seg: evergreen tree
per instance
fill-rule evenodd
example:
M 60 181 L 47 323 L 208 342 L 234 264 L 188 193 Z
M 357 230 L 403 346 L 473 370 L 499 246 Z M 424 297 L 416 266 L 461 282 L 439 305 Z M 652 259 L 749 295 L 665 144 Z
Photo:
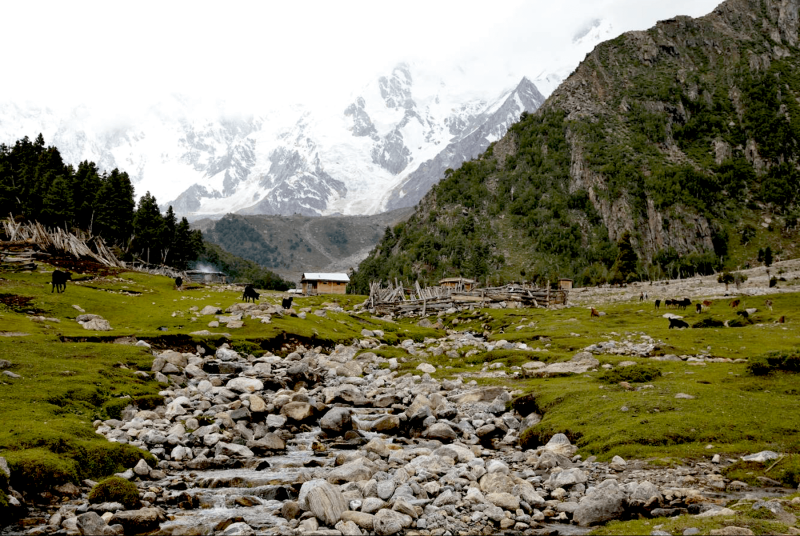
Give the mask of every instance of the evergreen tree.
M 155 197 L 148 191 L 140 200 L 133 219 L 133 232 L 134 236 L 131 248 L 133 254 L 150 263 L 159 263 L 162 258 L 162 249 L 164 245 L 166 236 L 166 224 L 157 204 Z
M 135 206 L 134 197 L 134 191 L 127 173 L 114 169 L 109 175 L 101 179 L 101 185 L 98 191 L 95 205 L 94 232 L 102 237 L 108 242 L 127 248 L 133 227 L 133 215 Z
M 96 165 L 93 162 L 85 161 L 79 164 L 77 169 L 74 173 L 72 182 L 73 200 L 75 211 L 75 226 L 82 229 L 92 232 L 94 226 L 95 212 L 95 207 L 98 193 L 102 184 L 100 173 Z
M 631 233 L 626 231 L 620 239 L 617 245 L 619 252 L 613 268 L 611 282 L 617 284 L 625 283 L 638 280 L 639 278 L 637 272 L 638 257 L 631 243 Z
M 41 211 L 40 222 L 45 225 L 69 229 L 73 221 L 74 217 L 73 195 L 68 179 L 62 175 L 58 175 L 53 181 L 43 198 Z
M 770 267 L 773 261 L 773 254 L 772 250 L 770 246 L 767 246 L 764 251 L 764 262 L 765 266 Z

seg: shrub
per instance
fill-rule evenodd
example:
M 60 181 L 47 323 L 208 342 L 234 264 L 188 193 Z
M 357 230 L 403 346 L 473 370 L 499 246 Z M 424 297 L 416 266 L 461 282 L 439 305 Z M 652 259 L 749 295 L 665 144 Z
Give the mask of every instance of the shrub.
M 639 383 L 652 381 L 654 379 L 661 376 L 660 370 L 654 366 L 642 365 L 636 365 L 627 367 L 619 367 L 615 369 L 603 372 L 599 377 L 600 381 L 610 384 L 615 384 L 622 381 Z
M 64 458 L 48 450 L 41 448 L 35 448 L 22 451 L 9 451 L 5 453 L 11 472 L 11 486 L 18 491 L 27 491 L 34 492 L 47 490 L 67 482 L 75 482 L 79 481 L 78 464 L 73 460 Z
M 724 327 L 724 322 L 716 319 L 710 318 L 705 318 L 699 321 L 692 325 L 692 328 L 715 328 Z
M 127 508 L 136 508 L 139 504 L 139 494 L 138 489 L 135 484 L 119 477 L 112 476 L 96 484 L 91 491 L 88 498 L 91 503 L 118 502 L 122 504 Z
M 259 344 L 250 341 L 244 340 L 239 341 L 235 341 L 231 346 L 233 350 L 245 356 L 249 354 L 258 355 L 263 354 L 263 350 Z

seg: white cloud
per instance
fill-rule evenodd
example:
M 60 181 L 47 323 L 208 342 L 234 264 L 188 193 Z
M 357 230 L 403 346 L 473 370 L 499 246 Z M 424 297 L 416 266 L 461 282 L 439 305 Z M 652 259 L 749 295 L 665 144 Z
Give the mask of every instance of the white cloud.
M 413 0 L 397 3 L 357 0 L 333 3 L 328 0 L 298 2 L 210 1 L 128 2 L 47 0 L 4 4 L 4 27 L 0 37 L 0 47 L 4 52 L 4 82 L 0 88 L 0 101 L 26 101 L 57 108 L 83 103 L 110 115 L 135 115 L 143 107 L 177 93 L 215 105 L 224 100 L 227 111 L 255 111 L 288 102 L 340 105 L 353 90 L 399 61 L 424 62 L 430 69 L 449 68 L 454 62 L 471 72 L 473 84 L 491 87 L 512 85 L 524 75 L 532 78 L 558 62 L 577 31 L 593 19 L 608 19 L 617 34 L 631 29 L 646 29 L 659 20 L 679 14 L 698 16 L 713 10 L 717 0 L 558 0 L 495 0 L 491 2 L 468 0 Z

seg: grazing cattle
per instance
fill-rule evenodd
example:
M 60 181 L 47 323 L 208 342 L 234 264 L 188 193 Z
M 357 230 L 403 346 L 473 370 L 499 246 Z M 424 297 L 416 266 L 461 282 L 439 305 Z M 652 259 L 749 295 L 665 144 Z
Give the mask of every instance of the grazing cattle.
M 676 301 L 671 299 L 666 299 L 664 302 L 664 304 L 666 308 L 670 308 L 672 306 L 676 303 Z
M 182 284 L 183 282 L 182 277 L 178 276 L 179 277 L 175 277 L 174 281 L 177 289 L 181 289 L 182 288 Z
M 685 298 L 681 300 L 674 300 L 675 305 L 681 309 L 684 310 L 692 303 L 690 299 L 686 298 Z
M 703 307 L 710 308 L 712 304 L 712 302 L 708 300 L 704 300 L 702 303 Z
M 655 300 L 655 309 L 660 309 L 661 301 L 662 300 L 659 299 Z
M 777 322 L 781 324 L 785 323 L 785 316 L 781 316 L 778 320 Z
M 290 309 L 292 305 L 293 296 L 288 298 L 283 298 L 282 301 L 282 308 L 285 309 Z
M 768 299 L 766 300 L 765 301 L 765 305 L 771 312 L 772 310 L 773 304 L 772 300 Z
M 738 308 L 740 304 L 740 299 L 735 299 L 730 302 L 730 307 L 734 308 Z
M 699 314 L 702 312 L 702 305 L 701 303 L 697 303 L 696 306 L 696 313 Z
M 252 300 L 254 304 L 259 298 L 260 295 L 254 290 L 253 285 L 247 284 L 245 287 L 242 298 L 246 302 Z
M 689 324 L 686 322 L 680 319 L 673 318 L 669 318 L 669 329 L 673 329 L 674 328 L 676 329 L 689 328 Z
M 749 318 L 749 313 L 745 310 L 739 310 L 741 311 L 737 311 L 736 314 L 743 317 L 744 318 Z
M 598 317 L 600 316 L 598 312 L 595 308 L 591 308 L 590 317 Z
M 642 292 L 640 292 L 640 296 L 639 298 L 640 302 L 644 301 L 644 293 Z
M 51 293 L 55 291 L 61 292 L 65 291 L 66 285 L 66 281 L 71 280 L 71 273 L 66 271 L 55 270 L 52 274 L 52 288 Z

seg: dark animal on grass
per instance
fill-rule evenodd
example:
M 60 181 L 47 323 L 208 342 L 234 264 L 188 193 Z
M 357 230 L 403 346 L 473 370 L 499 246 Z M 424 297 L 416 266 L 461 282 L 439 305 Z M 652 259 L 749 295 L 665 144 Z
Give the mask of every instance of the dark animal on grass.
M 696 313 L 698 314 L 702 313 L 702 305 L 701 303 L 697 303 L 696 306 Z
M 783 324 L 784 322 L 785 324 L 785 316 L 782 316 L 778 319 L 777 323 Z
M 744 318 L 749 318 L 749 314 L 748 312 L 744 310 L 739 310 L 741 311 L 737 311 L 736 314 Z
M 673 318 L 669 318 L 669 329 L 674 329 L 689 328 L 689 324 L 686 322 L 680 319 Z
M 672 306 L 676 303 L 676 301 L 671 299 L 666 299 L 664 302 L 664 304 L 666 308 L 670 308 Z
M 704 300 L 702 303 L 703 307 L 710 308 L 712 304 L 712 302 L 708 300 Z
M 283 298 L 282 301 L 282 308 L 285 309 L 290 309 L 292 305 L 293 296 L 288 298 Z
M 730 307 L 734 308 L 738 308 L 740 304 L 740 299 L 735 299 L 737 300 L 732 300 L 730 303 Z
M 52 288 L 51 293 L 55 291 L 64 292 L 66 287 L 66 281 L 71 280 L 72 273 L 68 272 L 59 270 L 55 270 L 52 274 Z
M 178 276 L 179 277 L 175 277 L 174 282 L 175 282 L 175 286 L 177 289 L 181 289 L 182 287 L 183 280 L 182 277 Z
M 242 298 L 245 302 L 252 300 L 254 304 L 258 300 L 260 295 L 255 290 L 252 285 L 249 284 L 245 286 Z
M 661 301 L 662 300 L 658 299 L 656 300 L 655 301 L 655 308 L 656 310 L 660 309 Z
M 642 291 L 639 298 L 640 302 L 644 301 L 644 294 Z
M 683 310 L 685 310 L 692 303 L 690 299 L 686 298 L 685 298 L 681 300 L 674 300 L 675 306 Z
M 766 300 L 765 301 L 765 306 L 772 312 L 773 304 L 772 300 L 768 299 Z

